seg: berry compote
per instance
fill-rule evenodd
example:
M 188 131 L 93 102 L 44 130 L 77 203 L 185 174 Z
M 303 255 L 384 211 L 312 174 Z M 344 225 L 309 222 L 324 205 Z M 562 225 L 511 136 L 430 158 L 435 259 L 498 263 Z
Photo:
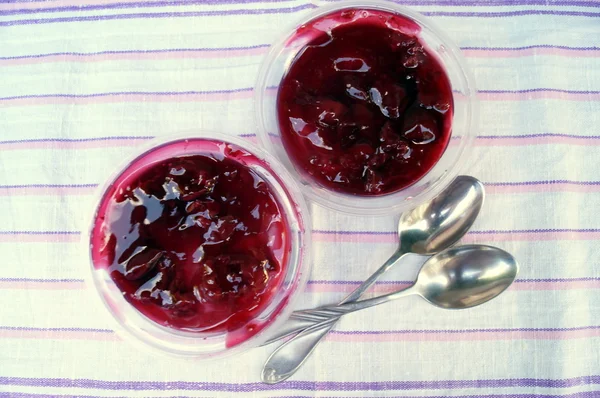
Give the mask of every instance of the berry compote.
M 380 195 L 395 192 L 407 187 L 419 180 L 436 164 L 444 152 L 450 139 L 453 105 L 451 85 L 441 63 L 419 38 L 420 26 L 404 16 L 383 11 L 367 9 L 346 9 L 322 16 L 300 27 L 291 41 L 301 36 L 307 43 L 298 53 L 286 72 L 279 87 L 277 102 L 279 123 L 284 147 L 294 163 L 324 186 L 333 190 L 356 195 Z
M 286 218 L 270 184 L 246 165 L 260 160 L 235 145 L 216 141 L 196 140 L 205 142 L 205 152 L 173 157 L 159 155 L 161 148 L 148 153 L 132 163 L 117 179 L 104 196 L 98 209 L 92 233 L 92 257 L 95 268 L 106 270 L 127 301 L 145 316 L 163 326 L 193 332 L 218 332 L 235 330 L 246 325 L 269 304 L 271 298 L 283 281 L 290 242 Z M 170 145 L 188 145 L 187 141 Z

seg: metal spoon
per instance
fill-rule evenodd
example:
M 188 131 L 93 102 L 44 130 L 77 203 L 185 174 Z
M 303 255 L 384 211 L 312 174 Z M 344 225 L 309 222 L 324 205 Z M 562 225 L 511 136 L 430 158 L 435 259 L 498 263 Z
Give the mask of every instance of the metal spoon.
M 411 295 L 419 295 L 432 304 L 445 309 L 465 309 L 482 304 L 497 296 L 513 283 L 518 271 L 518 264 L 511 254 L 495 247 L 480 245 L 467 245 L 449 249 L 430 258 L 423 266 L 414 284 L 409 288 L 393 293 L 361 301 L 334 306 L 321 307 L 307 312 L 332 317 L 332 318 L 303 331 L 294 338 L 277 349 L 268 359 L 263 369 L 262 377 L 263 383 L 274 384 L 282 381 L 293 375 L 303 362 L 303 358 L 314 349 L 314 342 L 325 336 L 341 315 L 367 308 Z
M 483 204 L 485 195 L 484 188 L 481 182 L 472 176 L 458 176 L 448 187 L 432 200 L 421 205 L 401 216 L 398 227 L 400 245 L 397 251 L 372 275 L 339 304 L 355 301 L 376 282 L 378 278 L 393 266 L 400 258 L 410 253 L 425 255 L 434 254 L 449 247 L 458 241 L 468 230 L 476 219 Z M 290 318 L 265 344 L 269 344 L 280 339 L 299 332 L 317 323 L 322 322 L 325 318 L 297 311 L 292 314 Z

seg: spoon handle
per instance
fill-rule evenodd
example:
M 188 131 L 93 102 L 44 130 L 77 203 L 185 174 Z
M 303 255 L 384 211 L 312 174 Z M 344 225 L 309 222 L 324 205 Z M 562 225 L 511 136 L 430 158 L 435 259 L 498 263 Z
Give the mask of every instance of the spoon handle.
M 331 318 L 331 315 L 313 313 L 310 311 L 295 311 L 281 328 L 280 328 L 262 345 L 266 345 L 299 332 L 311 326 Z M 388 270 L 400 259 L 408 253 L 398 250 L 374 273 L 349 295 L 339 303 L 342 304 L 355 301 L 366 291 Z
M 308 313 L 314 312 L 331 316 L 328 320 L 316 324 L 304 330 L 274 351 L 267 360 L 263 368 L 262 377 L 262 381 L 268 384 L 275 384 L 284 381 L 294 374 L 306 360 L 314 350 L 320 341 L 335 325 L 341 316 L 348 313 L 357 311 L 402 297 L 411 295 L 416 293 L 413 285 L 405 290 L 367 300 L 357 302 L 353 302 L 336 306 L 325 306 L 312 311 L 305 311 Z
M 339 303 L 342 304 L 355 301 L 359 299 L 379 278 L 382 275 L 386 272 L 398 261 L 408 253 L 398 250 L 374 273 L 366 280 L 356 289 Z
M 339 305 L 324 306 L 311 310 L 301 311 L 307 316 L 320 316 L 324 317 L 328 316 L 331 318 L 338 318 L 345 314 L 346 314 L 358 311 L 411 295 L 418 294 L 418 288 L 415 288 L 415 283 L 409 287 L 403 290 L 388 294 L 371 298 L 365 300 L 339 304 Z
M 339 318 L 332 318 L 321 323 L 317 323 L 305 329 L 289 341 L 283 344 L 269 356 L 263 368 L 261 378 L 264 383 L 271 384 L 275 384 L 284 381 L 294 374 L 305 361 L 321 339 L 326 335 L 335 324 Z

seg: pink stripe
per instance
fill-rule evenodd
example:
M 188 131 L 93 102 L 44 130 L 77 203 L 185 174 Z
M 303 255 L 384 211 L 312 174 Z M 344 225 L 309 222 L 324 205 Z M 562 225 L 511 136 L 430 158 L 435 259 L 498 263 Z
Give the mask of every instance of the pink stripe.
M 52 54 L 37 56 L 8 58 L 0 59 L 0 65 L 13 66 L 32 64 L 62 62 L 94 62 L 131 60 L 136 61 L 153 61 L 187 59 L 228 58 L 264 55 L 268 51 L 268 47 L 258 46 L 257 47 L 222 49 L 197 49 L 149 50 L 145 52 L 143 50 L 82 54 L 75 53 L 71 54 Z M 463 54 L 467 57 L 480 58 L 515 58 L 519 57 L 547 55 L 571 57 L 600 57 L 600 50 L 594 49 L 587 49 L 547 47 L 535 47 L 537 48 L 514 49 L 500 49 L 496 48 L 484 49 L 462 49 Z M 15 5 L 13 4 L 0 4 L 0 11 L 3 7 Z M 19 3 L 29 7 L 30 3 Z
M 550 231 L 552 232 L 534 233 L 501 233 L 479 234 L 469 234 L 461 241 L 465 243 L 481 243 L 486 242 L 491 243 L 495 242 L 518 241 L 551 241 L 555 240 L 568 241 L 575 241 L 596 240 L 600 239 L 600 232 L 563 231 Z
M 571 192 L 588 193 L 600 192 L 600 184 L 588 184 L 573 182 L 563 182 L 555 183 L 541 182 L 524 185 L 502 185 L 486 184 L 486 193 L 491 194 L 508 194 L 515 193 L 519 194 L 528 193 Z M 0 197 L 5 196 L 69 196 L 90 195 L 94 193 L 95 187 L 77 187 L 61 186 L 57 187 L 47 186 L 40 187 L 36 186 L 26 186 L 22 187 L 0 187 Z M 378 243 L 382 241 L 380 237 L 369 236 L 355 239 L 365 242 Z M 325 242 L 337 242 L 340 238 L 330 235 L 320 238 Z
M 593 101 L 600 100 L 600 93 L 593 92 L 587 93 L 552 91 L 540 91 L 518 92 L 484 92 L 478 92 L 478 99 L 486 101 L 519 101 L 528 100 L 549 99 L 558 100 L 581 101 Z
M 146 52 L 137 51 L 91 54 L 60 54 L 37 57 L 10 58 L 0 59 L 0 65 L 9 66 L 14 66 L 45 63 L 66 62 L 78 62 L 85 63 L 109 61 L 152 61 L 194 59 L 227 58 L 254 56 L 264 55 L 270 48 L 267 47 L 258 47 L 254 48 L 226 49 L 217 49 L 213 50 L 209 49 L 162 51 L 154 51 L 150 50 Z
M 13 142 L 4 144 L 0 143 L 0 148 L 3 150 L 8 150 L 51 149 L 94 149 L 101 148 L 124 147 L 136 147 L 146 141 L 139 139 L 124 138 L 124 139 L 101 140 L 87 141 L 31 141 Z
M 41 196 L 45 195 L 58 196 L 67 196 L 71 195 L 75 196 L 84 195 L 92 195 L 96 187 L 38 187 L 34 186 L 32 187 L 22 187 L 10 188 L 0 187 L 0 197 L 5 196 Z
M 498 232 L 472 233 L 468 233 L 462 241 L 464 243 L 486 243 L 516 241 L 547 241 L 600 240 L 600 231 L 559 231 L 537 232 L 508 232 L 496 231 Z M 317 242 L 364 243 L 389 244 L 397 244 L 398 240 L 396 234 L 373 234 L 361 232 L 339 233 L 327 233 L 320 231 L 313 231 L 312 238 Z M 0 242 L 11 242 L 15 243 L 24 242 L 72 243 L 80 242 L 80 236 L 73 234 L 38 234 L 16 233 L 14 234 L 0 234 Z
M 41 149 L 45 150 L 50 149 L 62 150 L 85 149 L 111 148 L 130 147 L 136 147 L 152 138 L 142 137 L 138 138 L 126 137 L 122 138 L 114 137 L 110 139 L 101 139 L 73 141 L 55 141 L 49 140 L 10 142 L 0 143 L 0 150 L 22 150 Z M 520 146 L 554 144 L 562 144 L 586 146 L 600 146 L 600 140 L 598 137 L 572 136 L 561 135 L 549 136 L 540 135 L 533 137 L 512 137 L 488 136 L 476 137 L 475 146 Z M 255 136 L 247 137 L 246 138 L 253 142 L 257 142 L 258 138 Z
M 251 90 L 231 92 L 209 92 L 194 94 L 188 94 L 168 93 L 164 94 L 148 93 L 117 93 L 98 96 L 67 96 L 53 95 L 41 97 L 32 97 L 18 98 L 0 99 L 0 107 L 17 106 L 54 105 L 60 104 L 63 105 L 82 105 L 112 103 L 133 102 L 198 102 L 239 100 L 252 98 L 253 94 Z
M 398 240 L 397 236 L 392 234 L 384 234 L 354 233 L 341 234 L 329 233 L 324 233 L 320 231 L 313 231 L 312 234 L 313 239 L 320 242 L 339 242 L 370 243 L 379 243 L 396 244 Z
M 49 7 L 62 7 L 75 6 L 80 7 L 83 3 L 79 0 L 43 0 L 45 1 L 24 2 L 8 3 L 4 3 L 0 4 L 0 10 L 32 9 L 44 8 Z M 111 2 L 107 0 L 86 0 L 84 5 L 101 5 L 108 4 Z M 141 0 L 119 0 L 119 3 L 129 3 L 138 2 Z
M 573 290 L 600 289 L 600 280 L 576 280 L 570 281 L 566 281 L 555 281 L 541 282 L 531 281 L 517 282 L 512 285 L 509 290 L 520 291 L 552 291 Z M 305 291 L 312 293 L 350 293 L 359 286 L 359 283 L 353 283 L 343 284 L 327 282 L 321 282 L 317 283 L 310 283 Z M 391 293 L 408 287 L 411 284 L 404 282 L 393 283 L 377 284 L 368 291 L 378 295 Z
M 63 95 L 53 95 L 33 97 L 0 98 L 0 107 L 17 106 L 52 105 L 83 105 L 109 103 L 138 102 L 191 102 L 224 101 L 250 99 L 253 95 L 252 90 L 242 90 L 229 92 L 208 92 L 187 94 L 183 93 L 111 93 L 85 96 Z M 552 99 L 578 101 L 591 101 L 600 100 L 600 93 L 592 92 L 533 91 L 523 92 L 484 92 L 478 92 L 478 96 L 481 100 L 494 101 L 515 101 L 545 99 Z
M 600 336 L 600 329 L 586 329 L 582 330 L 548 331 L 543 330 L 537 331 L 523 331 L 519 330 L 495 332 L 457 333 L 442 333 L 420 332 L 411 333 L 353 334 L 345 334 L 333 332 L 328 335 L 326 339 L 333 342 L 395 342 L 406 341 L 427 342 L 464 341 L 509 340 L 566 340 L 587 338 Z
M 572 281 L 548 282 L 518 282 L 513 284 L 510 288 L 510 290 L 524 291 L 563 290 L 575 290 L 596 289 L 600 289 L 600 280 L 576 280 Z
M 85 282 L 50 282 L 28 281 L 17 281 L 19 282 L 4 281 L 0 280 L 0 289 L 23 290 L 80 290 L 85 289 Z
M 358 343 L 414 341 L 419 342 L 475 341 L 508 340 L 567 340 L 587 338 L 600 336 L 600 329 L 584 329 L 580 330 L 514 330 L 471 332 L 450 333 L 426 331 L 420 331 L 401 333 L 375 333 L 345 332 L 333 331 L 326 337 L 329 342 L 354 342 Z M 41 330 L 0 330 L 0 338 L 55 340 L 83 340 L 106 341 L 122 341 L 118 334 L 112 333 L 87 331 Z
M 548 47 L 535 47 L 537 48 L 513 49 L 462 49 L 463 55 L 467 57 L 480 58 L 510 58 L 545 55 L 571 57 L 600 57 L 600 50 L 590 49 L 577 49 Z
M 600 184 L 588 185 L 583 185 L 571 183 L 554 183 L 550 184 L 546 183 L 539 183 L 541 184 L 521 185 L 501 185 L 503 186 L 485 185 L 486 193 L 491 194 L 523 193 L 536 193 L 559 192 L 581 192 L 585 193 L 594 192 L 600 192 Z
M 600 289 L 600 280 L 565 280 L 563 281 L 518 281 L 510 287 L 510 290 L 519 291 L 552 291 L 573 290 Z M 38 281 L 0 281 L 0 289 L 9 290 L 38 290 L 42 291 L 53 290 L 82 290 L 87 287 L 84 282 L 74 281 L 48 281 L 44 282 Z M 311 283 L 306 287 L 306 292 L 311 294 L 332 293 L 336 294 L 341 293 L 350 293 L 359 286 L 359 282 L 353 283 L 345 283 L 343 284 L 323 281 Z M 407 287 L 411 284 L 405 282 L 399 282 L 395 283 L 378 283 L 368 291 L 378 295 L 391 293 Z
M 105 341 L 121 341 L 121 340 L 116 333 L 106 333 L 82 331 L 51 331 L 44 330 L 40 331 L 36 330 L 4 330 L 0 329 L 0 338 L 24 339 L 59 340 L 82 340 Z
M 499 137 L 477 137 L 475 144 L 477 146 L 521 146 L 536 145 L 559 144 L 563 144 L 585 146 L 596 146 L 600 145 L 600 139 L 593 137 L 587 138 L 583 136 L 546 136 L 524 137 Z
M 63 150 L 98 149 L 128 147 L 138 147 L 153 138 L 151 137 L 125 137 L 121 138 L 115 137 L 109 137 L 110 139 L 87 139 L 68 141 L 70 140 L 46 140 L 40 139 L 39 141 L 29 140 L 10 142 L 0 142 L 0 150 L 29 150 L 33 149 L 46 150 L 50 149 Z M 258 142 L 257 136 L 240 136 L 252 142 Z
M 461 241 L 465 243 L 501 242 L 510 241 L 536 241 L 559 240 L 593 240 L 600 239 L 600 232 L 564 231 L 550 231 L 548 232 L 529 233 L 527 232 L 498 232 L 477 234 L 475 233 L 470 233 Z M 338 234 L 332 233 L 325 233 L 321 231 L 314 231 L 312 236 L 315 241 L 324 242 L 366 243 L 389 244 L 397 244 L 399 238 L 394 234 L 372 234 L 359 232 Z
M 80 243 L 80 235 L 59 235 L 61 234 L 52 235 L 16 234 L 12 235 L 4 234 L 0 234 L 0 242 L 5 243 L 20 243 L 24 242 L 31 243 Z

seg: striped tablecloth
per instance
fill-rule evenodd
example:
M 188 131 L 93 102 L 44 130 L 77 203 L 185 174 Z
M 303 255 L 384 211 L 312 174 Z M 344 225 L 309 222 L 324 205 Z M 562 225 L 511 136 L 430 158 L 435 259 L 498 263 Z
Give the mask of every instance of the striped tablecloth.
M 518 281 L 502 297 L 484 306 L 461 312 L 441 311 L 415 298 L 347 316 L 291 381 L 270 387 L 259 383 L 260 367 L 273 347 L 252 350 L 238 357 L 208 364 L 151 356 L 121 340 L 110 328 L 108 314 L 87 311 L 92 294 L 82 283 L 87 266 L 78 255 L 79 240 L 93 188 L 108 176 L 114 164 L 151 138 L 182 130 L 204 128 L 256 139 L 252 126 L 252 87 L 263 56 L 281 31 L 317 5 L 308 1 L 208 0 L 45 0 L 5 0 L 0 3 L 0 304 L 0 395 L 15 397 L 45 396 L 342 397 L 559 397 L 588 398 L 600 396 L 600 134 L 600 3 L 596 0 L 407 0 L 402 2 L 431 17 L 460 45 L 476 76 L 481 98 L 481 129 L 473 152 L 470 173 L 486 183 L 488 197 L 480 218 L 464 241 L 494 244 L 512 252 L 522 264 Z M 354 218 L 313 206 L 314 270 L 301 307 L 336 302 L 374 271 L 396 247 L 395 218 Z M 419 259 L 413 259 L 375 287 L 378 294 L 405 286 L 415 275 Z

